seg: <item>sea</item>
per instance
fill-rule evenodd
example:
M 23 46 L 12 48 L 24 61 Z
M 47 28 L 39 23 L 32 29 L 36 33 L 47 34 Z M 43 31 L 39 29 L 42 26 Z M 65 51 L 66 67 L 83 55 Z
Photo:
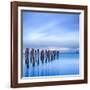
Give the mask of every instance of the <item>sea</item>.
M 59 58 L 54 60 L 45 62 L 45 60 L 43 64 L 41 61 L 42 60 L 39 60 L 39 64 L 38 65 L 36 61 L 35 64 L 35 66 L 32 65 L 32 62 L 31 64 L 29 59 L 29 68 L 27 68 L 27 65 L 25 63 L 25 54 L 23 54 L 22 68 L 21 72 L 22 70 L 22 77 L 32 77 L 47 76 L 56 76 L 71 75 L 78 75 L 79 73 L 79 53 L 59 53 Z M 30 60 L 30 57 L 29 58 Z

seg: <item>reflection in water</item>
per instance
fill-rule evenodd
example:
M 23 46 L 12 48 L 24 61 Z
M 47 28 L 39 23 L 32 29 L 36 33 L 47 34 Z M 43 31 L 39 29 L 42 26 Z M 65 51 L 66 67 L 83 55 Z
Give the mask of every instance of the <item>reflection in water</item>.
M 37 49 L 31 48 L 33 49 L 26 48 L 25 50 L 25 54 L 23 54 L 23 77 L 28 77 L 43 76 L 51 76 L 60 75 L 75 74 L 79 74 L 79 53 L 73 53 L 63 54 L 56 50 L 45 50 Z
M 27 69 L 26 68 L 25 77 L 28 77 L 29 75 L 29 69 Z

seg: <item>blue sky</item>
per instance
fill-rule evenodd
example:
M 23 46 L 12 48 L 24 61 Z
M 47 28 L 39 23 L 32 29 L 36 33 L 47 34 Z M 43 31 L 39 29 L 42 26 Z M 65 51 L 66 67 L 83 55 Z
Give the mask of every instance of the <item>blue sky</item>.
M 23 46 L 24 48 L 28 47 L 29 48 L 79 48 L 79 14 L 75 14 L 61 13 L 62 14 L 54 13 L 55 14 L 51 13 L 35 12 L 28 11 L 24 11 L 22 12 L 23 24 Z

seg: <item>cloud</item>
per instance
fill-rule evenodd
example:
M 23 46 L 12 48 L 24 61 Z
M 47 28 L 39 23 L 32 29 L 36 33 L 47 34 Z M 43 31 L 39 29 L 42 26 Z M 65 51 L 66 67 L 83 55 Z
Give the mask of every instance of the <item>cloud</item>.
M 33 47 L 42 46 L 40 47 L 44 46 L 48 47 L 49 46 L 55 46 L 53 47 L 57 46 L 55 47 L 61 46 L 65 46 L 66 47 L 67 46 L 68 47 L 77 45 L 78 47 L 79 42 L 79 38 L 78 40 L 79 36 L 77 31 L 73 32 L 69 32 L 62 35 L 61 34 L 57 35 L 52 35 L 54 34 L 50 35 L 47 35 L 47 33 L 39 33 L 33 32 L 35 33 L 30 33 L 24 38 L 23 42 L 24 44 L 29 46 L 29 45 Z

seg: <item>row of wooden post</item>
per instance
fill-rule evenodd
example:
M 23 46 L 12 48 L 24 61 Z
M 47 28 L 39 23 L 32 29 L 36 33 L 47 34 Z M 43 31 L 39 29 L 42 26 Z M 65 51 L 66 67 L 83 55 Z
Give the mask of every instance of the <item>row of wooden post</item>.
M 55 50 L 46 50 L 48 49 L 44 50 L 42 50 L 31 48 L 33 49 L 26 48 L 25 51 L 25 63 L 28 69 L 29 67 L 29 62 L 32 63 L 32 66 L 35 66 L 35 62 L 37 62 L 38 66 L 41 61 L 43 65 L 44 62 L 54 61 L 52 60 L 59 59 L 59 51 Z M 30 58 L 30 59 L 29 60 L 29 58 Z

